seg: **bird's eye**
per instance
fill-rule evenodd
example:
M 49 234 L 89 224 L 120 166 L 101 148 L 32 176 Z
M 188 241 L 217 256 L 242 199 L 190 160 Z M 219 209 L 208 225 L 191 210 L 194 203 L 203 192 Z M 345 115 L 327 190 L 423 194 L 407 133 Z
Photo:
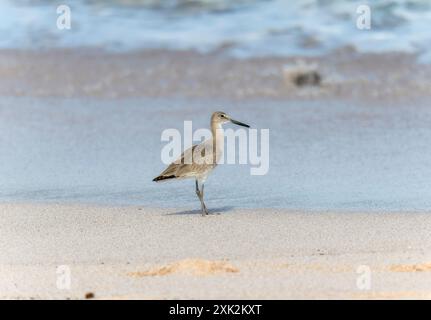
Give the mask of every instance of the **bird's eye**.
M 221 117 L 224 118 L 226 116 L 222 114 Z

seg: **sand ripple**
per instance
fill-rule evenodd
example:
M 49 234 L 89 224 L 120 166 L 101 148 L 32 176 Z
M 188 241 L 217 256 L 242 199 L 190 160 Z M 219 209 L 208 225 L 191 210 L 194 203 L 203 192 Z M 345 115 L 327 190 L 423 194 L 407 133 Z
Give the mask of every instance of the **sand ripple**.
M 424 264 L 405 265 L 394 265 L 390 267 L 391 271 L 398 272 L 414 272 L 431 271 L 431 263 L 422 263 Z
M 199 259 L 186 259 L 165 265 L 156 267 L 145 271 L 140 271 L 136 272 L 128 273 L 129 276 L 135 277 L 158 276 L 163 276 L 175 273 L 183 273 L 201 276 L 203 276 L 224 273 L 236 273 L 240 271 L 230 264 L 224 261 L 214 261 Z

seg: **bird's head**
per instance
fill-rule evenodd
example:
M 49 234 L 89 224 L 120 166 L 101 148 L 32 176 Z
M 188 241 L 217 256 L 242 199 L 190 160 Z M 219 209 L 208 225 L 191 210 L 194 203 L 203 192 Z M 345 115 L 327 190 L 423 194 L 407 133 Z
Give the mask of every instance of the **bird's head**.
M 237 125 L 243 126 L 249 128 L 250 126 L 246 124 L 239 121 L 233 119 L 228 115 L 225 112 L 217 111 L 218 112 L 214 112 L 211 119 L 211 122 L 215 124 L 223 124 L 229 122 L 231 122 Z

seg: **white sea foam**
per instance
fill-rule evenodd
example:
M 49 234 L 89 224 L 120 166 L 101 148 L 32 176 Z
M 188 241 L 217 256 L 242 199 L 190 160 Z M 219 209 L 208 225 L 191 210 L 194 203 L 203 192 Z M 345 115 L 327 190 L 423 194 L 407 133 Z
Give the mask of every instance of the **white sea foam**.
M 190 49 L 206 52 L 223 48 L 230 54 L 241 57 L 264 55 L 310 55 L 321 54 L 342 46 L 352 46 L 362 52 L 398 51 L 419 53 L 422 61 L 428 61 L 431 49 L 431 2 L 424 0 L 381 0 L 370 3 L 372 23 L 370 31 L 356 29 L 357 7 L 364 1 L 282 0 L 263 1 L 255 0 L 230 1 L 222 0 L 202 0 L 190 1 L 182 0 L 160 1 L 155 0 L 99 1 L 74 0 L 70 5 L 72 12 L 72 30 L 60 30 L 56 29 L 56 3 L 47 0 L 33 1 L 21 1 L 3 0 L 0 4 L 0 31 L 4 36 L 0 38 L 0 48 L 40 48 L 85 46 L 116 50 L 127 50 L 151 48 Z

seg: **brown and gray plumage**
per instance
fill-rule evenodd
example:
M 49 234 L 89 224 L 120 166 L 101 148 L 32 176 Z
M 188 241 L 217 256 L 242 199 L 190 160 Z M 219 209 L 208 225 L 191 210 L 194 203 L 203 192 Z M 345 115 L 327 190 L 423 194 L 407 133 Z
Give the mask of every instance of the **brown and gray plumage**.
M 235 124 L 249 128 L 249 126 L 241 122 L 234 120 L 224 112 L 213 112 L 211 119 L 211 126 L 212 138 L 204 141 L 201 144 L 195 145 L 183 152 L 179 158 L 168 166 L 160 175 L 152 180 L 157 182 L 167 180 L 190 178 L 195 178 L 196 193 L 201 203 L 202 215 L 207 215 L 208 211 L 203 200 L 204 194 L 204 184 L 209 173 L 215 168 L 223 153 L 224 145 L 224 134 L 222 126 L 224 123 L 231 122 Z

